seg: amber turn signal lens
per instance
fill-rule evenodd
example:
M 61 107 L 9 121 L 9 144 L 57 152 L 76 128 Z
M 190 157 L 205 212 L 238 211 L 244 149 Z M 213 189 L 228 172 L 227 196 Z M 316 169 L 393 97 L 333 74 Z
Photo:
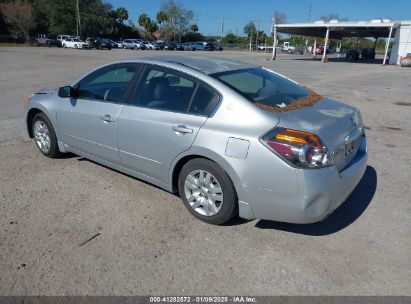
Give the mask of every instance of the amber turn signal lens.
M 275 138 L 278 140 L 288 142 L 299 146 L 306 145 L 310 145 L 308 144 L 314 145 L 320 152 L 323 148 L 323 146 L 321 142 L 321 141 L 317 135 L 307 132 L 294 130 L 290 129 L 286 129 L 280 133 L 276 134 Z

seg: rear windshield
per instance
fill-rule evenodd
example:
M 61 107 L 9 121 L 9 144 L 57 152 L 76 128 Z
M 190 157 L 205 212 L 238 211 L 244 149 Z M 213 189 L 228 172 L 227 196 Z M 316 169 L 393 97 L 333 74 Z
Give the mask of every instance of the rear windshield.
M 219 80 L 239 93 L 255 104 L 264 106 L 282 108 L 287 106 L 298 100 L 308 96 L 310 93 L 307 89 L 296 83 L 288 79 L 277 74 L 262 68 L 249 68 L 245 69 L 235 70 L 212 74 L 213 77 Z

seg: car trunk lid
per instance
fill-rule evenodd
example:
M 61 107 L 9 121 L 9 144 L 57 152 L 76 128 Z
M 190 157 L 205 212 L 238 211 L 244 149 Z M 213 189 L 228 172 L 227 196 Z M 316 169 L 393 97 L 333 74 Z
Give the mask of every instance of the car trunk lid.
M 279 126 L 286 128 L 294 129 L 313 133 L 319 136 L 329 150 L 339 171 L 343 170 L 355 156 L 358 150 L 360 144 L 363 128 L 361 116 L 356 108 L 339 102 L 328 99 L 324 99 L 318 102 L 313 105 L 308 107 L 304 107 L 288 112 L 277 113 L 280 118 L 280 122 Z

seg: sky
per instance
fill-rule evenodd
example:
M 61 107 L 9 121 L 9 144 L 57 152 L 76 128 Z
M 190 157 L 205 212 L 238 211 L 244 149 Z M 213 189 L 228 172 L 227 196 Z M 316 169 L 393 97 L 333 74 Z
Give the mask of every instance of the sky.
M 311 21 L 317 20 L 322 16 L 333 13 L 353 21 L 365 20 L 369 20 L 377 18 L 390 18 L 393 20 L 411 20 L 411 0 L 344 0 L 340 1 L 332 0 L 293 0 L 293 1 L 281 0 L 175 0 L 185 8 L 194 11 L 195 15 L 193 22 L 197 21 L 200 31 L 204 35 L 220 35 L 222 18 L 224 18 L 224 34 L 231 32 L 238 35 L 243 35 L 243 27 L 249 20 L 253 20 L 259 24 L 259 29 L 268 33 L 270 32 L 272 16 L 275 10 L 285 13 L 287 17 L 286 23 L 308 22 L 309 8 L 311 2 Z M 129 17 L 136 25 L 138 16 L 143 13 L 147 13 L 151 18 L 155 18 L 163 0 L 105 0 L 115 7 L 125 7 L 129 13 Z

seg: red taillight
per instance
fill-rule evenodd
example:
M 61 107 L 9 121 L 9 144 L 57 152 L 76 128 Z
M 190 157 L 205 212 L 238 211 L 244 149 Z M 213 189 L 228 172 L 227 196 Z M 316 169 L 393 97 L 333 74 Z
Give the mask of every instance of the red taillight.
M 262 139 L 266 145 L 272 150 L 294 166 L 305 168 L 315 168 L 332 165 L 333 162 L 325 146 L 317 135 L 307 132 L 289 129 L 278 128 L 274 131 L 267 134 Z
M 279 153 L 284 156 L 292 156 L 293 154 L 293 152 L 291 146 L 287 145 L 287 144 L 269 140 L 267 143 L 269 146 Z

